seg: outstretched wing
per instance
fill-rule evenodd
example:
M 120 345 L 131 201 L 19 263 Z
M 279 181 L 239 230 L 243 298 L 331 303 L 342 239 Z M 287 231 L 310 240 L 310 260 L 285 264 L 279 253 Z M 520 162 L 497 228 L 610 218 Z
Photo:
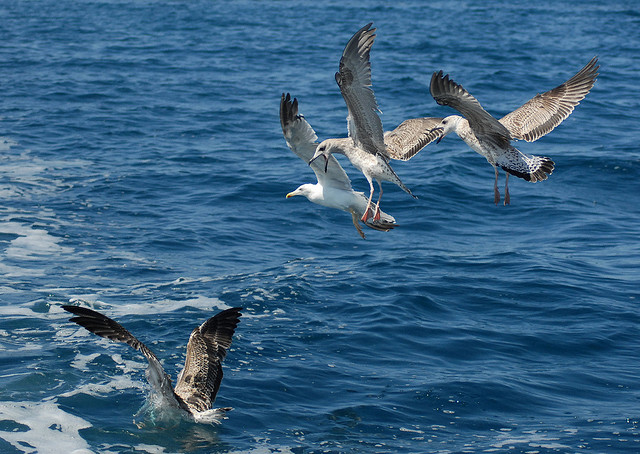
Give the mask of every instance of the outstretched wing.
M 396 160 L 409 160 L 430 143 L 439 138 L 442 134 L 442 128 L 435 129 L 441 122 L 443 118 L 429 117 L 404 120 L 397 128 L 384 134 L 384 139 L 389 157 Z
M 174 392 L 183 400 L 192 412 L 202 412 L 210 409 L 218 392 L 223 375 L 221 364 L 231 343 L 234 332 L 239 320 L 241 308 L 235 307 L 221 312 L 193 330 L 188 343 L 185 365 L 179 376 Z
M 544 93 L 537 95 L 519 108 L 503 117 L 500 121 L 510 132 L 513 138 L 529 141 L 534 141 L 550 132 L 569 116 L 582 99 L 587 95 L 595 83 L 599 68 L 597 57 L 594 57 L 591 61 L 569 80 L 555 88 Z
M 154 389 L 158 393 L 169 399 L 174 406 L 182 406 L 176 397 L 172 388 L 170 377 L 166 374 L 158 359 L 152 351 L 136 338 L 120 324 L 106 316 L 96 311 L 83 307 L 67 305 L 62 305 L 63 309 L 75 315 L 69 320 L 74 322 L 91 332 L 99 336 L 118 342 L 122 342 L 141 352 L 147 358 L 149 365 L 147 372 L 147 379 Z
M 379 115 L 379 110 L 372 87 L 370 57 L 370 51 L 375 38 L 375 28 L 371 29 L 372 23 L 369 23 L 354 34 L 344 49 L 339 66 L 339 71 L 334 75 L 349 111 L 347 119 L 349 134 L 355 144 L 372 154 L 382 154 L 386 156 L 382 124 Z
M 449 75 L 443 75 L 443 71 L 433 73 L 430 85 L 430 90 L 431 94 L 438 104 L 448 106 L 457 110 L 469 121 L 469 125 L 477 137 L 493 141 L 501 147 L 507 146 L 511 139 L 511 134 L 502 124 L 484 109 L 476 99 L 464 88 L 449 78 Z
M 280 119 L 283 133 L 288 146 L 292 151 L 306 163 L 310 161 L 314 155 L 316 148 L 318 144 L 315 132 L 303 116 L 298 113 L 298 102 L 295 97 L 292 101 L 290 94 L 282 94 L 280 106 Z M 351 183 L 346 173 L 333 155 L 328 157 L 327 171 L 325 174 L 324 164 L 324 160 L 317 160 L 312 163 L 311 166 L 318 180 L 322 186 L 330 186 L 348 191 L 351 190 Z

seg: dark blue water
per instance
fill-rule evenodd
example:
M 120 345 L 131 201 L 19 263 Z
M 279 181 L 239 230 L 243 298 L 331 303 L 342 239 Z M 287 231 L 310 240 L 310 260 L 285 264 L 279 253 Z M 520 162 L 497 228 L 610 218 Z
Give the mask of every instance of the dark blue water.
M 640 150 L 639 146 L 640 7 L 635 2 L 471 1 L 263 2 L 6 0 L 0 4 L 0 452 L 416 452 L 640 452 Z M 394 169 L 419 198 L 415 200 L 387 182 L 382 206 L 402 225 L 387 234 L 367 229 L 367 240 L 359 239 L 348 214 L 284 196 L 302 183 L 315 182 L 313 172 L 286 148 L 277 116 L 281 92 L 291 92 L 321 139 L 346 135 L 346 108 L 333 78 L 342 49 L 352 34 L 371 20 L 379 31 L 372 53 L 373 83 L 387 130 L 409 117 L 450 115 L 454 111 L 437 105 L 427 91 L 432 71 L 442 69 L 473 93 L 493 115 L 500 116 L 569 78 L 597 54 L 602 66 L 595 88 L 560 127 L 535 143 L 518 143 L 521 151 L 552 157 L 557 167 L 549 180 L 535 184 L 511 178 L 511 207 L 493 205 L 493 168 L 455 136 L 428 147 L 410 162 L 394 162 Z M 88 334 L 70 322 L 59 305 L 71 303 L 93 307 L 120 321 L 157 354 L 173 378 L 181 367 L 190 330 L 221 309 L 241 305 L 245 313 L 228 356 L 217 406 L 235 407 L 221 425 L 154 424 L 153 414 L 137 414 L 146 403 L 145 359 L 135 351 Z M 347 161 L 341 160 L 357 190 L 367 190 L 366 181 Z

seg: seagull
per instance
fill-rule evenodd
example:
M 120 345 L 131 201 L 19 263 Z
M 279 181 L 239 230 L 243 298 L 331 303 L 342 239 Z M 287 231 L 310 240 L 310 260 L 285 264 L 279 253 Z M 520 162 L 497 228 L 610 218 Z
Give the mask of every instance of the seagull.
M 317 162 L 313 162 L 311 166 L 317 178 L 317 184 L 304 184 L 286 195 L 286 198 L 297 196 L 304 196 L 311 202 L 328 207 L 342 210 L 351 213 L 353 223 L 361 237 L 365 240 L 365 235 L 358 222 L 367 208 L 367 199 L 362 192 L 353 191 L 350 181 L 345 171 L 334 157 L 330 156 L 326 163 L 326 170 Z M 316 133 L 304 117 L 298 113 L 298 102 L 296 98 L 291 101 L 291 94 L 282 94 L 280 106 L 280 117 L 283 133 L 288 146 L 293 152 L 305 162 L 309 162 L 313 155 L 318 144 Z M 379 221 L 366 221 L 365 225 L 373 229 L 384 231 L 388 231 L 397 225 L 393 217 L 381 211 Z
M 473 96 L 441 71 L 433 73 L 430 85 L 431 94 L 438 104 L 451 107 L 459 111 L 464 117 L 453 115 L 444 118 L 438 127 L 442 132 L 438 142 L 445 136 L 454 131 L 475 151 L 485 157 L 495 170 L 494 194 L 494 203 L 499 204 L 500 196 L 497 184 L 498 178 L 498 169 L 502 168 L 506 173 L 504 205 L 509 205 L 508 177 L 512 174 L 527 181 L 534 182 L 546 180 L 554 169 L 554 162 L 549 158 L 524 154 L 511 145 L 511 140 L 520 139 L 530 142 L 534 141 L 550 132 L 571 114 L 580 101 L 587 95 L 594 84 L 598 75 L 597 57 L 594 57 L 589 63 L 570 79 L 552 90 L 539 94 L 517 109 L 498 120 L 488 113 Z
M 365 211 L 361 219 L 364 223 L 371 215 L 371 207 L 374 190 L 373 179 L 377 181 L 380 191 L 373 216 L 374 221 L 379 220 L 381 215 L 379 208 L 382 191 L 381 181 L 389 181 L 398 185 L 406 192 L 416 198 L 402 182 L 389 164 L 389 159 L 408 160 L 428 144 L 441 135 L 441 130 L 434 128 L 442 119 L 420 118 L 407 120 L 385 136 L 376 99 L 372 87 L 371 76 L 370 53 L 375 37 L 375 30 L 370 22 L 354 34 L 344 49 L 335 78 L 348 109 L 347 121 L 349 138 L 327 139 L 320 143 L 309 163 L 313 162 L 322 155 L 327 166 L 331 154 L 336 153 L 346 155 L 350 162 L 363 173 L 369 184 L 370 192 Z
M 198 422 L 218 422 L 231 407 L 212 409 L 223 375 L 221 364 L 231 344 L 233 334 L 238 323 L 242 308 L 236 307 L 222 311 L 193 330 L 188 342 L 185 364 L 178 377 L 174 390 L 170 378 L 165 372 L 156 355 L 119 323 L 96 311 L 79 306 L 63 305 L 63 309 L 75 315 L 70 320 L 99 336 L 115 341 L 125 343 L 138 350 L 147 358 L 149 365 L 146 372 L 147 379 L 156 393 L 171 406 L 184 412 Z

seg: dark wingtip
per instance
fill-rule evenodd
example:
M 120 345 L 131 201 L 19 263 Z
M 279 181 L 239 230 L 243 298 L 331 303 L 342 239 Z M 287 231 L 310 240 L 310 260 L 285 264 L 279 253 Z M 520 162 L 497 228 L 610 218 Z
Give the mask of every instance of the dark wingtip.
M 374 32 L 376 31 L 376 28 L 371 28 L 373 24 L 373 21 L 371 21 L 363 27 L 357 33 L 365 32 L 369 31 Z
M 103 315 L 91 309 L 80 306 L 70 305 L 62 305 L 62 308 L 66 311 L 71 313 L 75 315 L 82 316 L 97 317 L 95 316 L 103 317 Z
M 242 315 L 241 311 L 244 309 L 241 307 L 234 307 L 221 311 L 213 317 L 218 320 L 235 320 L 236 323 L 239 323 L 239 319 Z
M 280 116 L 281 126 L 284 132 L 285 127 L 295 119 L 298 115 L 298 105 L 297 98 L 292 99 L 290 93 L 282 93 L 280 105 Z
M 233 307 L 220 312 L 221 313 L 237 313 L 239 318 L 242 314 L 241 311 L 245 308 L 241 307 Z
M 434 71 L 434 72 L 431 79 L 430 86 L 430 91 L 431 95 L 435 98 L 434 89 L 437 85 L 438 84 L 442 84 L 441 80 L 442 81 L 446 76 L 443 76 L 443 72 L 444 71 L 440 70 L 438 71 Z

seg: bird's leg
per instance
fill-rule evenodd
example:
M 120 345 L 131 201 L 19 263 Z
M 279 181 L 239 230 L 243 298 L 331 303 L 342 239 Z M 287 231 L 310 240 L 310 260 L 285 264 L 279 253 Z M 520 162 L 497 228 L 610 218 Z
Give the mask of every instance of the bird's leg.
M 499 192 L 497 182 L 498 184 L 498 168 L 494 167 L 495 172 L 494 191 L 494 202 L 497 206 L 500 200 L 500 194 Z
M 367 239 L 365 237 L 365 235 L 360 226 L 358 216 L 355 211 L 351 211 L 352 219 L 353 223 L 359 234 L 363 239 Z
M 369 180 L 370 188 L 370 194 L 366 208 L 364 213 L 361 219 L 361 221 L 366 223 L 366 222 L 370 215 L 370 208 L 374 190 L 374 187 L 372 181 L 373 180 Z
M 378 181 L 379 189 L 379 197 L 376 206 L 373 219 L 375 221 L 379 221 L 380 219 L 380 213 L 379 206 L 381 198 L 383 193 L 382 186 L 380 181 Z
M 504 206 L 511 204 L 510 203 L 510 196 L 508 188 L 509 173 L 507 171 L 506 174 L 505 189 Z

